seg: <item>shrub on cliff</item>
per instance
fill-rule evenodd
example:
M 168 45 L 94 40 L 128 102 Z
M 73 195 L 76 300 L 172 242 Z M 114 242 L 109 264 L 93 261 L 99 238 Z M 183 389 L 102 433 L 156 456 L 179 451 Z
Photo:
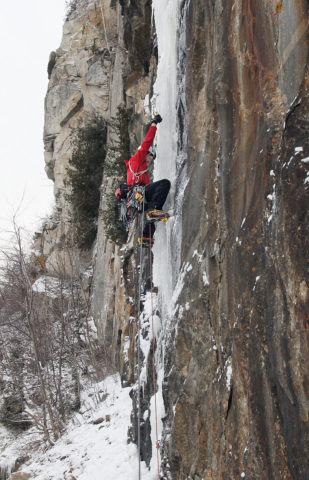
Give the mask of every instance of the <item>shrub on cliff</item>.
M 124 244 L 127 238 L 127 233 L 121 221 L 117 218 L 119 214 L 115 213 L 115 197 L 114 192 L 119 183 L 124 183 L 126 178 L 126 168 L 123 160 L 130 158 L 130 141 L 128 129 L 132 113 L 131 111 L 120 105 L 118 108 L 116 116 L 110 121 L 111 137 L 108 154 L 106 158 L 105 167 L 105 175 L 112 179 L 111 192 L 104 194 L 102 205 L 102 216 L 105 229 L 105 233 L 109 239 L 119 245 Z
M 96 237 L 100 198 L 100 187 L 102 179 L 104 163 L 106 155 L 107 125 L 104 119 L 97 117 L 94 121 L 78 129 L 73 138 L 73 152 L 67 170 L 67 178 L 66 183 L 70 188 L 70 192 L 66 194 L 66 199 L 71 203 L 71 220 L 74 227 L 76 245 L 82 249 L 89 249 L 92 245 Z
M 122 181 L 126 178 L 126 168 L 124 162 L 124 160 L 131 157 L 130 148 L 130 139 L 128 129 L 132 113 L 131 109 L 126 109 L 123 105 L 119 105 L 117 111 L 116 116 L 110 120 L 109 124 L 111 133 L 111 138 L 108 155 L 105 166 L 105 173 L 109 176 Z

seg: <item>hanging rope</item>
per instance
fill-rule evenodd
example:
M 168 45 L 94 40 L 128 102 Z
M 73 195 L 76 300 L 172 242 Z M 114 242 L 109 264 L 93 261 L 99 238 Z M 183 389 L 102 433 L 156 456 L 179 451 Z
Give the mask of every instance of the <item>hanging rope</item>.
M 140 302 L 142 282 L 143 264 L 143 239 L 144 227 L 145 205 L 145 187 L 143 190 L 143 195 L 142 216 L 140 237 L 141 237 L 139 261 L 139 269 L 138 292 L 137 299 L 138 303 L 137 314 L 137 325 L 138 329 L 137 342 L 137 355 L 138 377 L 137 415 L 137 428 L 138 430 L 137 435 L 138 457 L 138 480 L 141 480 L 141 434 L 140 430 L 141 420 L 141 381 L 140 377 L 141 369 L 140 348 L 141 342 L 141 321 Z M 156 394 L 157 388 L 156 373 L 155 350 L 154 318 L 153 295 L 153 276 L 152 253 L 151 246 L 152 248 L 152 240 L 151 225 L 149 222 L 149 266 L 150 286 L 152 330 L 153 376 L 153 381 L 155 412 L 155 426 L 156 444 L 157 474 L 159 480 L 160 480 L 160 461 L 159 454 L 158 425 L 157 401 Z
M 102 18 L 103 28 L 105 36 L 106 46 L 107 44 L 107 50 L 108 50 L 110 54 L 111 52 L 108 41 L 106 28 L 104 12 L 103 9 L 102 0 L 100 0 L 100 5 Z
M 157 408 L 156 393 L 157 389 L 156 374 L 155 349 L 154 321 L 154 317 L 153 312 L 154 312 L 153 303 L 153 285 L 152 262 L 152 249 L 151 251 L 152 244 L 152 240 L 149 243 L 149 247 L 150 269 L 150 284 L 151 306 L 152 328 L 153 355 L 153 384 L 154 392 L 155 414 L 155 423 L 156 443 L 156 447 L 157 469 L 158 479 L 160 479 L 160 471 L 159 452 L 158 429 Z M 151 231 L 151 225 L 149 222 L 149 238 L 152 239 Z
M 142 280 L 143 251 L 142 242 L 141 241 L 140 248 L 139 271 L 138 292 L 137 299 L 138 303 L 137 314 L 138 338 L 137 347 L 137 353 L 138 375 L 138 383 L 137 412 L 138 420 L 137 418 L 138 430 L 137 434 L 138 436 L 138 479 L 141 480 L 141 443 L 140 428 L 141 406 L 141 384 L 140 375 L 141 371 L 140 358 L 140 351 L 141 331 L 140 308 L 140 300 Z M 142 216 L 141 229 L 141 238 L 142 240 L 143 235 L 144 225 L 144 217 L 145 195 L 145 188 L 143 194 Z

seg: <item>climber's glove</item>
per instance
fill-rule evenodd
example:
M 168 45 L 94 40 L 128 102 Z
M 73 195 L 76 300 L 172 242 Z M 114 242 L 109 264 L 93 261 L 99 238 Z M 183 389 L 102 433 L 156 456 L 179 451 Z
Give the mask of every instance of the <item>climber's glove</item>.
M 153 123 L 157 124 L 162 122 L 162 117 L 158 114 L 156 115 L 155 115 L 151 121 L 151 123 Z

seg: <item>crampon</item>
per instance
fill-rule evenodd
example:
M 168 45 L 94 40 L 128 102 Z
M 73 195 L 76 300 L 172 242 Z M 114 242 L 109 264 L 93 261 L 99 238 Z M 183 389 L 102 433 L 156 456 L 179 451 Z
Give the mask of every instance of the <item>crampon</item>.
M 165 222 L 167 221 L 170 215 L 168 213 L 161 210 L 154 209 L 146 212 L 145 213 L 145 217 L 147 222 L 159 222 L 157 221 Z
M 146 248 L 152 246 L 154 242 L 152 237 L 146 237 L 142 236 L 144 237 L 138 237 L 138 244 Z

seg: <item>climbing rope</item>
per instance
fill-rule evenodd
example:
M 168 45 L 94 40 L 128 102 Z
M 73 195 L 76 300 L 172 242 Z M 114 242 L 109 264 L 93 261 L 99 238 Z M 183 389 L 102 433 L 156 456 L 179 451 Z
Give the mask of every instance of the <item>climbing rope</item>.
M 108 50 L 110 54 L 111 52 L 108 41 L 107 36 L 106 26 L 105 22 L 105 18 L 103 9 L 102 0 L 100 0 L 100 5 L 102 18 L 103 28 L 105 36 L 106 46 L 107 44 L 107 50 Z
M 158 479 L 160 479 L 160 473 L 159 452 L 158 429 L 157 408 L 156 393 L 157 389 L 156 374 L 155 349 L 154 321 L 154 317 L 153 312 L 154 312 L 153 303 L 153 284 L 152 263 L 152 259 L 151 240 L 149 243 L 150 273 L 150 284 L 151 306 L 152 327 L 153 357 L 153 384 L 154 392 L 155 414 L 155 422 L 156 444 L 156 449 L 157 467 Z M 151 225 L 149 222 L 149 238 L 152 238 L 151 231 Z
M 142 241 L 141 241 L 140 248 L 139 271 L 138 291 L 137 300 L 138 302 L 137 315 L 138 335 L 137 350 L 138 378 L 138 385 L 137 408 L 137 417 L 138 430 L 137 434 L 138 438 L 138 479 L 141 480 L 141 441 L 140 428 L 141 406 L 141 398 L 140 400 L 141 392 L 141 384 L 140 375 L 141 371 L 140 358 L 140 346 L 141 336 L 140 303 L 141 288 L 142 282 L 142 278 L 143 252 Z M 141 238 L 142 240 L 144 227 L 145 193 L 145 188 L 143 194 L 142 214 L 141 231 Z
M 140 351 L 141 339 L 140 298 L 141 294 L 143 266 L 143 240 L 144 226 L 145 204 L 145 190 L 144 188 L 143 195 L 142 216 L 140 237 L 141 237 L 139 261 L 139 271 L 138 292 L 137 299 L 138 303 L 137 314 L 138 318 L 137 319 L 138 333 L 137 340 L 137 355 L 138 377 L 137 417 L 137 428 L 138 430 L 137 435 L 138 457 L 138 479 L 141 480 L 141 434 L 140 430 L 141 410 L 141 378 L 140 380 L 141 366 Z M 156 445 L 157 471 L 158 479 L 160 479 L 159 445 L 158 436 L 158 425 L 157 404 L 156 393 L 157 389 L 156 374 L 155 349 L 154 320 L 153 293 L 153 278 L 152 255 L 151 247 L 153 241 L 149 240 L 149 253 L 150 285 L 151 307 L 152 326 L 153 358 L 153 382 L 155 411 L 155 423 Z M 149 238 L 152 239 L 151 230 L 151 225 L 149 222 Z
M 141 367 L 140 353 L 141 337 L 140 300 L 142 283 L 143 251 L 143 239 L 144 227 L 145 205 L 145 187 L 143 193 L 142 218 L 140 234 L 141 242 L 140 241 L 139 270 L 138 292 L 137 299 L 138 303 L 137 314 L 138 337 L 137 346 L 138 381 L 138 390 L 137 413 L 138 418 L 137 423 L 138 432 L 137 433 L 138 459 L 138 480 L 141 480 L 141 434 L 140 430 L 141 410 L 141 378 L 140 380 Z M 158 427 L 157 401 L 156 394 L 157 389 L 156 374 L 155 349 L 154 321 L 153 294 L 153 284 L 152 253 L 151 249 L 153 241 L 149 240 L 150 278 L 151 311 L 152 322 L 153 362 L 153 385 L 154 393 L 155 415 L 156 454 L 157 464 L 157 472 L 158 480 L 160 480 L 160 463 L 159 454 Z M 152 239 L 151 230 L 151 225 L 149 222 L 149 239 Z M 130 170 L 134 176 L 134 174 L 129 163 Z M 138 176 L 144 173 L 144 172 L 138 172 Z M 103 12 L 102 10 L 102 17 L 104 20 Z

